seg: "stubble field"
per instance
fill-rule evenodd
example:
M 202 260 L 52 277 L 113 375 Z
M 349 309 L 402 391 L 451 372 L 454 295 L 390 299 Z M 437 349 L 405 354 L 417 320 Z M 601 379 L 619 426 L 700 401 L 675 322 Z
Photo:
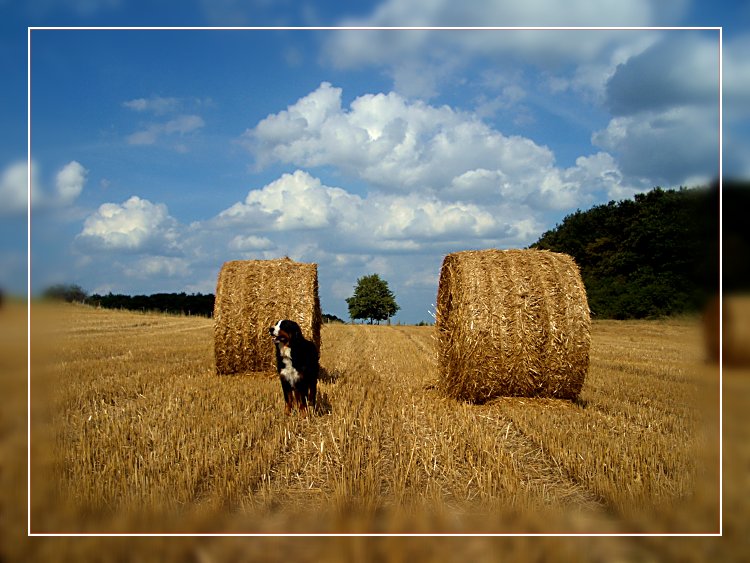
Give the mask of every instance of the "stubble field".
M 327 375 L 320 381 L 318 411 L 308 419 L 284 415 L 280 386 L 274 374 L 214 375 L 211 319 L 101 310 L 69 305 L 37 323 L 37 367 L 32 366 L 32 414 L 31 531 L 37 533 L 416 533 L 716 533 L 719 524 L 716 452 L 718 442 L 716 370 L 703 364 L 700 328 L 696 319 L 638 322 L 594 321 L 590 371 L 578 402 L 506 397 L 480 406 L 443 398 L 436 389 L 435 351 L 432 327 L 324 325 L 321 361 Z

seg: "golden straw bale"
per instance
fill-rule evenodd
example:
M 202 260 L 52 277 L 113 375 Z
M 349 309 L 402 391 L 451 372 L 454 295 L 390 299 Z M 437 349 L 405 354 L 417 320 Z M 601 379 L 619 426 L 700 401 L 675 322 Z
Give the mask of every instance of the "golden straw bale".
M 590 341 L 590 316 L 585 289 L 577 265 L 569 255 L 537 250 L 489 250 L 450 253 L 443 261 L 440 275 L 436 316 L 440 387 L 449 397 L 479 403 L 501 396 L 551 397 L 573 399 L 578 396 L 588 370 Z
M 277 260 L 262 260 L 232 261 L 224 263 L 218 277 L 214 309 L 214 338 L 216 370 L 219 375 L 238 373 L 271 371 L 276 369 L 275 351 L 268 329 L 281 319 L 289 319 L 297 322 L 306 338 L 313 341 L 320 349 L 320 332 L 322 317 L 318 292 L 317 264 L 299 263 L 285 258 Z
M 735 367 L 745 367 L 750 366 L 750 293 L 726 292 L 721 298 L 717 295 L 709 301 L 704 311 L 703 319 L 705 340 L 709 360 L 715 362 L 722 358 L 724 366 Z M 720 357 L 720 349 L 724 351 Z M 720 324 L 724 330 L 719 330 Z

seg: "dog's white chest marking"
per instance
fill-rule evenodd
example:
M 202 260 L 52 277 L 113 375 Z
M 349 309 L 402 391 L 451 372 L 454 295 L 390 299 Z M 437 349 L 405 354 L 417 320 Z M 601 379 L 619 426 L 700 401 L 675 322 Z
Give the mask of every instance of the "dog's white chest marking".
M 280 352 L 281 352 L 283 368 L 280 373 L 281 377 L 285 379 L 289 384 L 294 385 L 300 377 L 299 373 L 293 366 L 291 356 L 291 348 L 287 346 L 281 346 Z

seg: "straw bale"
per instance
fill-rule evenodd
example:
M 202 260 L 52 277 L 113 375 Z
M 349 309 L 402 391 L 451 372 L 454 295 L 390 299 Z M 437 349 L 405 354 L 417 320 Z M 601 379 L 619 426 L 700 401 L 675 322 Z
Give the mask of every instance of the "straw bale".
M 573 399 L 578 396 L 588 370 L 590 341 L 590 318 L 585 289 L 577 265 L 569 255 L 537 250 L 490 250 L 457 252 L 446 256 L 441 268 L 436 316 L 440 378 L 439 388 L 450 397 L 479 403 L 501 396 L 549 397 Z
M 750 293 L 726 292 L 720 299 L 718 295 L 708 303 L 703 315 L 704 334 L 707 347 L 708 359 L 716 363 L 722 358 L 724 366 L 733 367 L 750 367 Z M 723 353 L 720 357 L 720 348 Z M 719 330 L 720 324 L 723 330 Z
M 277 260 L 226 261 L 219 272 L 214 309 L 214 337 L 216 370 L 219 375 L 225 374 L 272 371 L 276 369 L 275 351 L 268 329 L 281 319 L 289 319 L 297 322 L 306 338 L 313 341 L 320 348 L 320 330 L 322 319 L 318 291 L 317 264 L 299 263 L 286 258 Z

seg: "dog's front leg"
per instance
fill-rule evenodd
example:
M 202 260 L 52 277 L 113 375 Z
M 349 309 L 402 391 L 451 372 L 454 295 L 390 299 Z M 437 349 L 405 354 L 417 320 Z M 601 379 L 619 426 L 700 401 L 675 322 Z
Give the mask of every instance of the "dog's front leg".
M 285 406 L 285 414 L 288 415 L 290 414 L 292 409 L 294 398 L 294 392 L 289 384 L 282 378 L 281 381 L 284 396 Z
M 300 412 L 303 417 L 307 417 L 307 411 L 306 398 L 302 391 L 296 388 L 294 390 L 295 401 Z
M 317 381 L 313 380 L 310 385 L 308 392 L 308 404 L 314 409 L 316 405 L 316 393 Z

